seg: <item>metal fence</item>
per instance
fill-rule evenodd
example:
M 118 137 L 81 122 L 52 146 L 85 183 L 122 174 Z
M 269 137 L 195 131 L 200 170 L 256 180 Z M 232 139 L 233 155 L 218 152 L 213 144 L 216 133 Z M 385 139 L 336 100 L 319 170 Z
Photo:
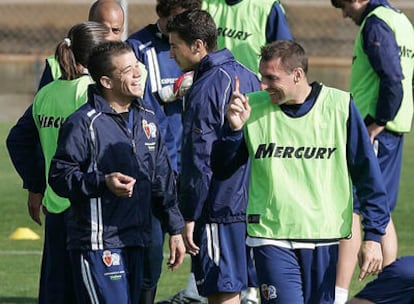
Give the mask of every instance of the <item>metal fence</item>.
M 54 51 L 56 45 L 66 34 L 69 28 L 75 23 L 86 20 L 89 8 L 93 1 L 77 1 L 5 0 L 0 0 L 0 54 L 49 54 Z M 302 44 L 311 56 L 332 57 L 349 57 L 357 28 L 351 21 L 342 18 L 340 11 L 331 7 L 329 0 L 302 1 L 298 0 L 282 0 L 286 9 L 288 21 L 295 39 Z M 155 0 L 127 0 L 128 29 L 130 33 L 156 20 L 155 8 Z M 396 5 L 403 4 L 403 9 L 413 21 L 414 15 L 413 0 L 408 1 L 392 1 Z

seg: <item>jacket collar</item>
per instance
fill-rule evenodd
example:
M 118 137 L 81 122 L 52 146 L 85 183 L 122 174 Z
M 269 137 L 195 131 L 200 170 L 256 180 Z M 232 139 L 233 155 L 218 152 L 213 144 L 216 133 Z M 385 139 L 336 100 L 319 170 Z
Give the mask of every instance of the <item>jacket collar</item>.
M 98 112 L 102 112 L 110 114 L 115 114 L 114 112 L 107 101 L 101 94 L 96 84 L 91 84 L 88 88 L 88 104 Z M 136 98 L 132 101 L 131 105 L 132 107 L 139 108 L 142 103 L 142 99 L 140 98 Z
M 196 67 L 194 78 L 198 78 L 198 76 L 211 69 L 212 67 L 221 65 L 226 62 L 235 61 L 234 57 L 228 49 L 224 48 L 224 49 L 217 51 L 212 52 L 206 55 L 200 62 L 197 68 Z

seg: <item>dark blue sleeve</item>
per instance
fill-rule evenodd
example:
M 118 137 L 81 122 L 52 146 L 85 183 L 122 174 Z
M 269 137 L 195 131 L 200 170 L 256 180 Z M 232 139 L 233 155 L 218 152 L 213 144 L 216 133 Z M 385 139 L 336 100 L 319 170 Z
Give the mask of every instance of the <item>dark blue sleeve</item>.
M 353 101 L 351 101 L 348 125 L 347 158 L 352 182 L 356 189 L 356 193 L 361 203 L 361 211 L 363 227 L 365 232 L 364 239 L 380 242 L 381 236 L 385 234 L 385 230 L 390 218 L 390 214 L 386 198 L 386 192 L 378 162 L 376 157 L 365 125 Z
M 268 43 L 278 40 L 292 40 L 293 38 L 289 27 L 286 18 L 285 14 L 281 7 L 280 3 L 275 2 L 269 15 L 267 23 L 266 34 L 266 39 Z
M 38 91 L 43 87 L 54 80 L 53 77 L 50 66 L 47 60 L 46 59 L 46 63 L 45 68 L 41 77 L 38 88 Z
M 177 189 L 175 175 L 172 169 L 168 155 L 167 149 L 160 139 L 158 145 L 159 149 L 157 154 L 156 163 L 155 177 L 153 181 L 152 192 L 152 200 L 154 204 L 153 209 L 154 213 L 159 219 L 163 226 L 163 230 L 168 232 L 171 235 L 177 234 L 181 233 L 184 226 L 184 220 L 180 212 L 178 204 Z
M 101 196 L 106 189 L 105 178 L 105 174 L 98 168 L 94 170 L 88 170 L 93 162 L 91 147 L 91 141 L 90 133 L 88 129 L 89 125 L 84 120 L 73 118 L 76 114 L 76 112 L 65 121 L 65 123 L 60 127 L 56 152 L 51 161 L 48 178 L 48 182 L 55 193 L 62 197 L 68 198 L 73 203 L 80 202 L 87 198 Z
M 233 131 L 229 126 L 228 121 L 224 126 L 223 131 L 218 140 L 213 144 L 212 155 L 212 169 L 214 174 L 217 179 L 227 179 L 243 165 L 247 162 L 249 157 L 246 145 L 244 139 L 243 135 L 243 131 Z
M 32 115 L 32 105 L 30 105 L 22 116 L 12 128 L 9 133 L 6 142 L 8 151 L 13 164 L 17 172 L 23 180 L 23 188 L 35 193 L 44 193 L 46 185 L 45 168 L 44 158 L 40 142 L 39 134 Z
M 381 20 L 375 16 L 371 16 L 367 20 L 363 30 L 363 44 L 364 50 L 367 55 L 371 65 L 378 75 L 380 79 L 379 95 L 376 112 L 376 122 L 380 125 L 385 125 L 388 121 L 393 120 L 402 102 L 403 94 L 402 81 L 403 77 L 398 46 L 393 31 Z

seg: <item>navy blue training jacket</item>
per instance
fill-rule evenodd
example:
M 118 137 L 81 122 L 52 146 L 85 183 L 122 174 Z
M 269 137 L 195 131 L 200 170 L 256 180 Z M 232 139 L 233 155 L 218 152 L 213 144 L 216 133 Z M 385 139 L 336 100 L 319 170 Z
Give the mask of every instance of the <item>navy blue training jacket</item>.
M 121 248 L 127 246 L 148 246 L 151 242 L 151 210 L 159 218 L 165 230 L 171 234 L 180 233 L 184 225 L 183 219 L 178 208 L 174 174 L 172 170 L 166 149 L 161 140 L 156 118 L 153 112 L 142 107 L 142 100 L 135 99 L 130 108 L 129 116 L 133 113 L 133 127 L 130 133 L 126 121 L 120 114 L 113 112 L 106 100 L 97 94 L 95 86 L 91 85 L 88 92 L 88 102 L 69 117 L 60 130 L 57 151 L 51 163 L 49 182 L 53 190 L 59 195 L 70 199 L 71 205 L 67 217 L 68 235 L 68 249 L 83 249 L 90 250 L 112 248 Z M 119 172 L 134 177 L 136 181 L 132 197 L 128 198 L 117 197 L 107 189 L 103 176 L 113 172 Z
M 229 100 L 234 89 L 234 80 L 237 75 L 241 83 L 240 91 L 244 93 L 251 92 L 259 89 L 259 81 L 256 75 L 235 60 L 233 56 L 226 48 L 209 54 L 202 59 L 195 71 L 193 85 L 187 93 L 183 124 L 183 136 L 181 157 L 180 198 L 180 204 L 185 220 L 190 221 L 200 220 L 205 222 L 226 223 L 245 221 L 246 213 L 248 179 L 249 173 L 246 166 L 242 166 L 233 174 L 224 179 L 216 179 L 211 168 L 211 153 L 213 144 L 219 137 L 225 122 L 225 116 Z
M 144 64 L 147 70 L 148 74 L 144 91 L 144 102 L 153 108 L 159 121 L 164 141 L 168 149 L 171 162 L 174 170 L 180 172 L 180 151 L 182 135 L 182 120 L 183 102 L 182 98 L 178 98 L 174 101 L 165 103 L 159 97 L 158 93 L 164 86 L 173 85 L 177 78 L 181 76 L 183 73 L 177 64 L 174 59 L 170 58 L 170 47 L 168 37 L 162 35 L 158 28 L 157 24 L 151 24 L 132 34 L 126 41 L 133 49 L 138 60 Z

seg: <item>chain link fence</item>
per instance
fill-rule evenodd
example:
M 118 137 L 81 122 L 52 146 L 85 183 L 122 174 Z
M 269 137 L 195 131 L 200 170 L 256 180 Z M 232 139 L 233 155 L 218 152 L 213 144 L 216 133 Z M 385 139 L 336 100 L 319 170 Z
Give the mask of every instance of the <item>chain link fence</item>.
M 73 24 L 86 20 L 91 1 L 39 1 L 28 0 L 24 1 L 0 0 L 0 54 L 49 54 L 53 52 L 56 45 L 66 34 L 68 30 Z M 352 47 L 357 28 L 350 19 L 343 19 L 340 11 L 332 7 L 329 0 L 311 1 L 283 0 L 287 15 L 288 21 L 295 39 L 302 44 L 311 56 L 332 57 L 347 57 L 351 55 Z M 129 0 L 127 9 L 128 15 L 128 28 L 130 33 L 156 20 L 155 8 L 155 0 Z M 414 17 L 414 6 L 412 1 L 392 1 L 396 5 L 403 4 L 403 10 L 413 21 Z
M 90 6 L 95 0 L 0 0 L 0 106 L 3 110 L 0 114 L 0 121 L 17 119 L 31 101 L 37 89 L 39 78 L 43 70 L 45 57 L 53 54 L 57 43 L 63 39 L 72 25 L 87 19 Z M 353 43 L 358 28 L 348 19 L 343 19 L 340 11 L 332 7 L 329 0 L 282 0 L 287 13 L 287 19 L 293 35 L 296 40 L 303 45 L 310 58 L 310 66 L 309 79 L 323 82 L 328 85 L 334 86 L 344 89 L 348 88 Z M 156 20 L 155 6 L 156 0 L 123 0 L 127 4 L 127 27 L 130 34 Z M 407 14 L 412 21 L 414 20 L 414 0 L 396 0 L 391 2 Z

